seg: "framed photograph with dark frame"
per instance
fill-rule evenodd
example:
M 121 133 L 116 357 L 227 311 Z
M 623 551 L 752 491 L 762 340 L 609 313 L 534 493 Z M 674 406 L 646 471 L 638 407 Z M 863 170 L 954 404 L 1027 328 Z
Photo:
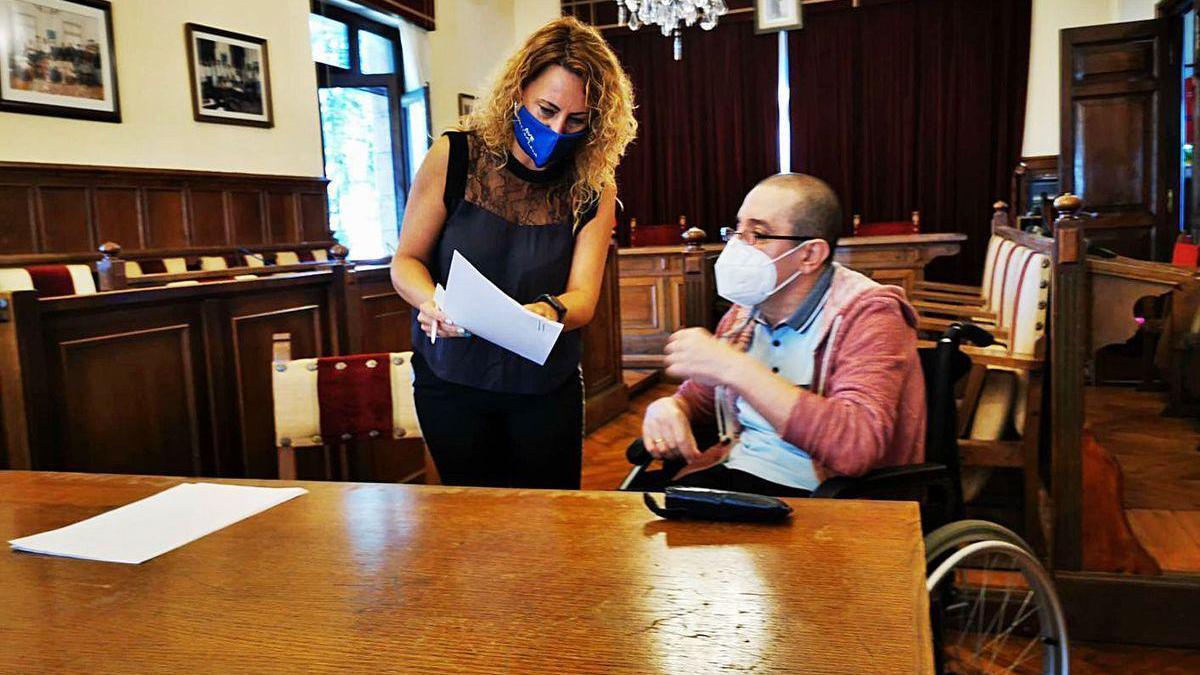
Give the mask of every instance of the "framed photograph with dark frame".
M 476 96 L 462 93 L 458 94 L 458 111 L 460 117 L 471 114 L 473 111 L 476 99 Z
M 106 0 L 0 0 L 0 111 L 45 115 L 119 123 L 121 119 L 117 82 L 111 4 Z
M 803 27 L 801 0 L 755 0 L 756 33 L 767 33 L 798 29 Z
M 274 127 L 267 43 L 265 39 L 191 23 L 184 25 L 187 45 L 190 85 L 195 121 L 262 127 Z

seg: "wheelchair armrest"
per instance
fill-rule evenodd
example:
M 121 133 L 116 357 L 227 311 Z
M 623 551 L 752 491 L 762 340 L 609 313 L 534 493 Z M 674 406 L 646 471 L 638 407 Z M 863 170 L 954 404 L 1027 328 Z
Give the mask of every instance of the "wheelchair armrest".
M 698 448 L 702 450 L 711 447 L 719 442 L 719 437 L 715 425 L 693 425 L 692 430 Z M 637 437 L 627 446 L 626 458 L 629 463 L 636 466 L 643 466 L 648 464 L 652 461 L 641 437 Z
M 929 487 L 947 489 L 952 485 L 948 468 L 941 464 L 925 463 L 919 464 L 889 467 L 877 469 L 859 477 L 836 476 L 823 481 L 811 495 L 815 498 L 851 499 L 856 498 L 884 498 L 885 496 L 907 491 L 915 491 Z

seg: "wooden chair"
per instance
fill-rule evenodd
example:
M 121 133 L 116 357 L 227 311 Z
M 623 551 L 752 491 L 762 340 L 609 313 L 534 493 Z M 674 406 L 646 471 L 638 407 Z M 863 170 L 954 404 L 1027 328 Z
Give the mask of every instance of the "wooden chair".
M 43 264 L 20 267 L 0 268 L 0 291 L 36 290 L 41 297 L 51 297 L 81 295 L 94 295 L 97 291 L 97 285 L 89 266 L 80 264 Z
M 916 281 L 911 301 L 921 317 L 919 329 L 922 333 L 931 336 L 939 335 L 956 321 L 969 321 L 987 329 L 1000 343 L 1007 343 L 1009 336 L 1009 326 L 1005 324 L 1004 304 L 1010 278 L 1010 265 L 1022 262 L 1017 255 L 1020 242 L 1035 241 L 1040 238 L 1009 227 L 1008 205 L 999 200 L 993 205 L 994 211 L 988 248 L 980 286 L 973 286 L 923 281 Z
M 896 221 L 863 223 L 860 214 L 854 214 L 852 220 L 854 236 L 888 236 L 916 234 L 920 234 L 920 216 L 919 211 L 912 211 L 909 221 Z
M 337 445 L 341 453 L 341 479 L 349 480 L 346 443 L 391 437 L 404 443 L 419 444 L 424 458 L 426 484 L 437 482 L 436 471 L 424 445 L 413 398 L 411 352 L 368 354 L 291 360 L 290 334 L 274 334 L 272 373 L 275 429 L 279 478 L 293 481 L 296 477 L 296 449 L 321 447 L 325 450 L 326 478 L 333 478 L 328 446 Z
M 683 244 L 683 234 L 688 228 L 686 216 L 680 215 L 676 224 L 646 225 L 640 225 L 635 217 L 630 220 L 630 243 L 631 247 L 650 246 L 678 246 Z
M 1045 370 L 1045 336 L 1052 277 L 1052 239 L 1043 239 L 1036 248 L 1016 243 L 1002 281 L 1004 287 L 997 317 L 999 324 L 1007 327 L 1007 340 L 987 348 L 964 347 L 963 351 L 972 360 L 972 369 L 967 379 L 959 410 L 960 452 L 966 480 L 964 491 L 968 499 L 980 489 L 994 468 L 1022 469 L 1025 489 L 1024 514 L 1026 532 L 1034 542 L 1039 528 L 1038 491 L 1041 485 L 1039 447 L 1042 389 Z

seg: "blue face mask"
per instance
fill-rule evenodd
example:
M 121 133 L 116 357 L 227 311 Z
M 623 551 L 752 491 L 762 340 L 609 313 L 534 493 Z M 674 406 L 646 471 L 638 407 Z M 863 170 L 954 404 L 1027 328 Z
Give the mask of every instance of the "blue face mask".
M 520 106 L 514 118 L 514 132 L 517 143 L 534 162 L 535 166 L 539 169 L 568 155 L 574 150 L 586 132 L 582 131 L 570 134 L 560 134 L 537 119 L 524 106 Z

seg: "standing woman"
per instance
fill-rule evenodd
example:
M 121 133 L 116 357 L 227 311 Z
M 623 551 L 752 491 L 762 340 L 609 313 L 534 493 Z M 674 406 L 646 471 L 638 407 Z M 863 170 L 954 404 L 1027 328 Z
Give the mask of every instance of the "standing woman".
M 599 32 L 571 18 L 561 18 L 542 27 L 506 62 L 491 92 L 472 115 L 434 143 L 414 180 L 391 273 L 395 288 L 418 312 L 413 322 L 415 404 L 425 439 L 444 484 L 458 485 L 579 489 L 584 424 L 580 328 L 591 320 L 599 296 L 615 212 L 615 168 L 636 131 L 630 82 Z M 543 366 L 462 331 L 433 302 L 435 282 L 445 285 L 454 251 L 458 250 L 499 288 L 537 314 L 565 324 L 563 333 Z

